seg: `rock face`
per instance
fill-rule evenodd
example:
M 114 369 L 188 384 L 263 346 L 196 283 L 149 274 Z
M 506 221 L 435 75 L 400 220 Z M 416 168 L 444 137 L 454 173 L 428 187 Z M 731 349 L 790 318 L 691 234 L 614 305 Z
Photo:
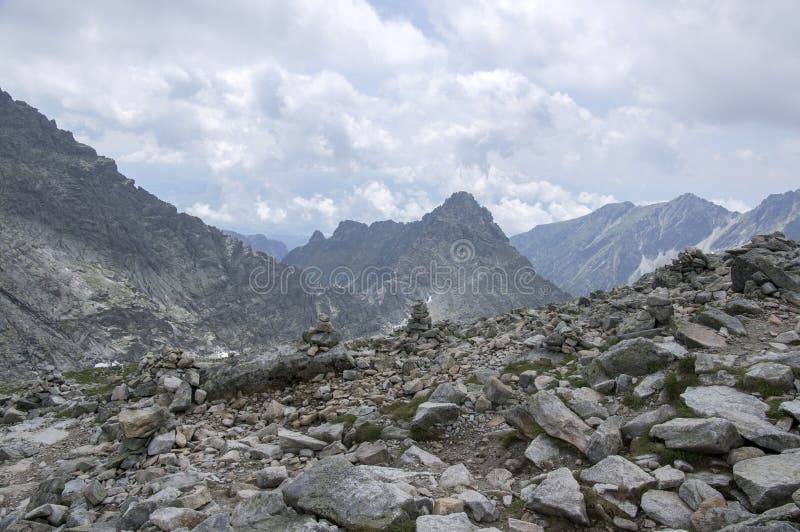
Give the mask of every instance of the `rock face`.
M 252 250 L 263 253 L 272 257 L 279 262 L 288 252 L 286 245 L 282 242 L 278 240 L 268 238 L 264 235 L 260 234 L 254 234 L 246 235 L 228 230 L 222 230 L 227 235 L 236 238 L 252 248 Z
M 374 530 L 382 530 L 404 518 L 415 518 L 418 512 L 414 505 L 414 498 L 395 486 L 375 479 L 367 470 L 353 465 L 341 455 L 323 460 L 292 481 L 283 491 L 287 503 L 297 509 L 323 517 L 341 526 L 355 529 Z
M 383 221 L 368 225 L 353 221 L 342 221 L 330 238 L 318 237 L 293 250 L 284 259 L 284 263 L 302 268 L 318 267 L 327 281 L 336 268 L 346 267 L 353 275 L 353 281 L 375 297 L 383 298 L 383 282 L 390 281 L 397 284 L 399 293 L 409 294 L 408 305 L 419 299 L 425 299 L 433 319 L 468 319 L 495 314 L 513 308 L 538 306 L 543 303 L 564 300 L 566 295 L 554 285 L 534 273 L 530 263 L 509 243 L 508 239 L 494 222 L 488 210 L 480 206 L 469 193 L 460 192 L 453 195 L 442 205 L 416 222 L 402 223 Z M 431 264 L 448 274 L 438 282 L 452 281 L 454 286 L 471 286 L 466 292 L 436 290 L 430 284 L 430 276 L 419 276 L 414 267 Z M 496 273 L 506 278 L 502 286 L 490 286 L 484 277 L 487 272 Z M 520 291 L 519 282 L 526 271 L 531 273 L 531 286 Z M 456 284 L 459 276 L 462 284 Z

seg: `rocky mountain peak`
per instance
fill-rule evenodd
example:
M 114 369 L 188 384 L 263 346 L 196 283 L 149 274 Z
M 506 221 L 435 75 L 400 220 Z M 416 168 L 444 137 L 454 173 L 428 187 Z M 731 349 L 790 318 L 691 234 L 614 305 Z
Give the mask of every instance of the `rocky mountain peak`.
M 483 223 L 493 223 L 493 219 L 489 210 L 479 204 L 472 194 L 462 191 L 453 194 L 445 200 L 443 204 L 433 210 L 426 216 L 434 219 L 458 223 L 468 223 L 472 224 Z
M 325 242 L 326 240 L 325 236 L 324 235 L 321 231 L 317 230 L 315 230 L 310 237 L 308 242 L 309 244 L 314 243 Z

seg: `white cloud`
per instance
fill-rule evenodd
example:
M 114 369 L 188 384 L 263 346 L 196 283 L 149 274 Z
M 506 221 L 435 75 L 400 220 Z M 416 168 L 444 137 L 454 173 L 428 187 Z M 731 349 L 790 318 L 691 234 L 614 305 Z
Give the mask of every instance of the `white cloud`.
M 726 199 L 711 199 L 710 201 L 725 208 L 731 211 L 743 213 L 748 211 L 752 209 L 752 207 L 748 205 L 743 201 L 738 199 L 732 198 Z
M 800 111 L 798 50 L 800 37 L 793 24 L 800 9 L 795 2 L 777 0 L 766 7 L 742 0 L 703 4 L 657 4 L 615 0 L 596 5 L 584 2 L 492 2 L 480 0 L 446 0 L 398 6 L 390 17 L 361 0 L 205 4 L 92 2 L 49 4 L 12 0 L 0 3 L 0 78 L 12 96 L 29 101 L 102 153 L 114 157 L 143 187 L 156 187 L 209 222 L 255 231 L 309 234 L 316 227 L 329 233 L 339 220 L 417 219 L 456 190 L 468 190 L 487 206 L 509 235 L 545 223 L 579 216 L 612 201 L 674 197 L 686 191 L 713 198 L 723 182 L 731 197 L 751 197 L 755 177 L 764 194 L 796 187 Z M 171 170 L 182 179 L 164 186 Z

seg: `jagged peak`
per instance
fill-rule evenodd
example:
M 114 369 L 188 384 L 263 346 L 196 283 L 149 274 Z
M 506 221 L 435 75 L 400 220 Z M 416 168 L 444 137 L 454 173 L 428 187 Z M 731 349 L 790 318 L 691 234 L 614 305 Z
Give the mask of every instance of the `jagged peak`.
M 311 244 L 311 243 L 324 242 L 326 239 L 323 233 L 319 230 L 315 230 L 309 239 L 308 243 Z
M 493 223 L 493 218 L 489 210 L 479 204 L 472 194 L 464 191 L 460 191 L 454 193 L 441 205 L 426 215 L 423 219 L 430 217 L 436 219 L 443 219 L 468 222 L 467 223 L 474 224 L 480 221 L 488 223 Z

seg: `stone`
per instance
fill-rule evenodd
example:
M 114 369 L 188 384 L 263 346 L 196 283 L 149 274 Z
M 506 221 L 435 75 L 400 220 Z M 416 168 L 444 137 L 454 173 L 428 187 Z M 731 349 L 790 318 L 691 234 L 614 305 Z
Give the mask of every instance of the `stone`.
M 567 407 L 563 403 L 555 394 L 549 391 L 540 391 L 533 395 L 528 402 L 528 408 L 536 423 L 549 435 L 555 438 L 563 440 L 571 444 L 585 454 L 588 445 L 588 435 L 593 430 L 586 423 Z
M 415 518 L 419 512 L 413 497 L 395 485 L 377 480 L 362 466 L 353 466 L 344 456 L 333 456 L 321 460 L 295 478 L 283 488 L 284 497 L 287 503 L 299 511 L 317 515 L 346 528 L 380 530 L 404 519 Z
M 334 330 L 329 317 L 323 313 L 318 314 L 318 320 L 315 326 L 309 329 L 302 334 L 303 341 L 314 346 L 325 348 L 330 348 L 334 347 L 340 343 L 342 339 L 341 334 Z
M 653 520 L 662 525 L 678 529 L 689 529 L 691 525 L 692 510 L 687 506 L 675 492 L 660 490 L 651 490 L 643 493 L 640 504 L 643 511 Z
M 495 405 L 503 405 L 509 403 L 514 397 L 513 391 L 496 377 L 489 377 L 484 385 L 483 390 L 485 396 Z
M 618 454 L 623 447 L 623 442 L 621 430 L 623 419 L 619 416 L 611 416 L 602 422 L 592 434 L 589 439 L 586 452 L 586 455 L 594 464 L 609 456 Z
M 640 491 L 656 484 L 656 479 L 647 473 L 635 464 L 618 455 L 613 455 L 606 458 L 589 468 L 581 471 L 580 477 L 584 482 L 595 483 L 610 484 L 631 492 L 636 491 Z
M 793 389 L 794 375 L 791 367 L 783 364 L 772 362 L 761 362 L 750 367 L 745 374 L 743 378 L 743 383 L 746 388 L 751 389 L 758 389 L 763 385 L 776 392 L 787 391 Z
M 466 513 L 474 520 L 478 522 L 492 522 L 497 520 L 500 515 L 495 503 L 487 498 L 482 494 L 473 490 L 465 490 L 456 497 L 464 502 Z
M 718 331 L 722 328 L 726 328 L 728 332 L 736 336 L 747 336 L 747 332 L 741 321 L 737 318 L 717 309 L 709 309 L 702 312 L 696 317 L 695 321 L 700 324 L 714 329 Z
M 170 418 L 170 414 L 166 408 L 159 406 L 153 406 L 144 408 L 130 409 L 124 409 L 119 413 L 118 418 L 124 434 L 126 438 L 145 438 L 153 434 L 160 428 L 165 426 Z
M 463 463 L 448 467 L 441 475 L 439 480 L 439 484 L 442 488 L 449 489 L 462 486 L 468 486 L 473 483 L 473 479 L 467 467 Z
M 460 390 L 450 383 L 442 383 L 436 387 L 427 400 L 428 402 L 439 403 L 446 403 L 463 404 L 467 396 L 464 392 Z
M 693 323 L 684 323 L 679 327 L 675 333 L 675 338 L 688 347 L 707 349 L 718 349 L 726 347 L 727 343 L 724 338 L 711 328 L 701 325 Z
M 230 520 L 227 513 L 218 513 L 212 515 L 191 530 L 191 532 L 232 532 L 233 530 L 230 526 Z
M 318 440 L 330 443 L 337 441 L 341 441 L 344 433 L 345 425 L 342 423 L 328 423 L 313 427 L 308 430 L 308 436 L 309 436 Z
M 681 397 L 685 403 L 696 415 L 704 417 L 721 416 L 720 412 L 731 410 L 754 415 L 763 418 L 769 409 L 767 404 L 753 396 L 725 386 L 705 386 L 703 387 L 688 387 Z
M 400 465 L 419 466 L 423 466 L 427 468 L 435 470 L 444 469 L 447 467 L 445 463 L 436 456 L 414 445 L 413 445 L 404 451 L 399 460 Z
M 285 452 L 289 452 L 296 453 L 303 449 L 310 449 L 316 451 L 321 450 L 327 446 L 327 443 L 305 435 L 282 428 L 278 430 L 278 439 L 281 449 Z
M 86 481 L 83 479 L 73 479 L 66 482 L 60 496 L 61 498 L 61 502 L 70 506 L 78 506 L 84 499 L 84 491 L 86 487 Z
M 44 504 L 33 509 L 24 514 L 24 519 L 29 520 L 40 518 L 45 518 L 52 526 L 58 526 L 64 523 L 69 508 L 66 506 L 55 504 Z M 20 530 L 28 530 L 27 528 Z
M 155 436 L 150 440 L 147 451 L 149 456 L 159 455 L 160 454 L 169 452 L 175 444 L 176 440 L 176 430 L 172 430 Z
M 644 377 L 634 389 L 633 396 L 639 399 L 643 399 L 651 396 L 662 389 L 663 389 L 665 382 L 665 372 L 658 372 Z
M 747 496 L 754 509 L 761 511 L 790 502 L 792 493 L 800 487 L 800 452 L 775 455 L 767 455 L 738 462 L 733 466 L 733 477 L 737 485 Z
M 375 442 L 364 442 L 357 448 L 354 454 L 355 458 L 358 463 L 369 465 L 376 465 L 386 463 L 389 461 L 389 452 L 385 443 L 381 441 L 377 441 Z
M 718 454 L 727 453 L 730 449 L 741 445 L 742 441 L 734 424 L 723 418 L 676 418 L 661 424 L 655 425 L 650 430 L 650 437 L 663 440 L 666 447 L 670 449 L 676 449 L 703 453 Z
M 458 405 L 451 403 L 439 403 L 425 402 L 420 404 L 411 422 L 412 427 L 425 429 L 429 429 L 439 425 L 451 424 L 457 420 L 460 413 Z
M 200 485 L 190 492 L 183 495 L 176 500 L 178 506 L 196 510 L 212 502 L 212 497 L 210 491 L 205 485 Z
M 669 465 L 665 465 L 653 471 L 652 474 L 657 482 L 656 489 L 667 490 L 677 488 L 685 481 L 685 473 Z
M 678 491 L 680 498 L 693 510 L 697 510 L 705 500 L 716 498 L 724 498 L 720 492 L 701 480 L 697 479 L 689 479 L 682 483 Z
M 83 491 L 83 496 L 88 503 L 93 506 L 98 506 L 104 501 L 107 495 L 107 491 L 103 485 L 95 479 L 87 483 Z
M 285 466 L 276 466 L 274 467 L 268 467 L 261 470 L 256 473 L 256 486 L 262 489 L 272 489 L 281 485 L 288 477 L 288 473 Z
M 644 412 L 638 415 L 623 425 L 621 431 L 624 438 L 629 440 L 643 436 L 649 427 L 655 424 L 661 423 L 675 417 L 676 413 L 675 408 L 670 405 L 661 405 L 658 409 Z
M 672 353 L 662 348 L 651 340 L 643 338 L 636 338 L 622 341 L 601 355 L 598 360 L 607 374 L 612 377 L 622 374 L 626 374 L 634 376 L 644 376 L 664 368 L 674 357 Z
M 526 506 L 536 512 L 565 518 L 580 525 L 587 526 L 589 522 L 584 498 L 579 485 L 568 468 L 559 468 L 547 474 L 546 478 L 538 486 L 529 486 L 523 489 L 520 495 Z
M 193 528 L 206 519 L 205 514 L 191 509 L 185 508 L 164 507 L 156 510 L 149 516 L 149 521 L 158 528 L 163 531 L 173 531 L 180 528 Z
M 192 387 L 186 382 L 181 379 L 180 384 L 174 394 L 173 399 L 169 406 L 170 412 L 185 412 L 192 406 Z
M 478 532 L 482 529 L 471 523 L 468 517 L 465 513 L 455 513 L 448 515 L 423 515 L 416 519 L 416 530 L 419 532 Z
M 564 448 L 567 445 L 556 439 L 545 434 L 541 434 L 532 440 L 526 449 L 524 456 L 539 468 L 545 470 L 552 469 L 556 464 L 561 464 L 563 460 L 567 462 L 574 462 L 579 456 L 577 450 L 570 451 Z
M 464 501 L 451 497 L 442 497 L 434 500 L 433 513 L 437 515 L 446 515 L 464 512 Z
M 738 462 L 746 459 L 764 456 L 766 453 L 762 450 L 756 447 L 738 447 L 740 448 L 733 449 L 728 453 L 727 462 L 729 465 L 733 465 Z
M 545 529 L 541 526 L 537 524 L 512 518 L 508 518 L 507 525 L 509 532 L 545 532 Z
M 779 406 L 779 410 L 788 414 L 792 416 L 796 420 L 800 420 L 800 400 L 794 398 L 794 400 L 782 402 Z
M 738 298 L 728 302 L 725 307 L 726 312 L 736 315 L 743 315 L 756 316 L 760 315 L 763 311 L 762 307 L 756 302 L 748 299 Z
M 649 295 L 646 301 L 647 309 L 650 314 L 658 324 L 667 325 L 671 320 L 674 310 L 671 299 L 662 295 L 653 293 Z
M 263 521 L 276 514 L 284 513 L 287 510 L 282 493 L 276 490 L 259 492 L 239 503 L 234 509 L 231 515 L 230 525 L 235 529 L 240 529 Z

